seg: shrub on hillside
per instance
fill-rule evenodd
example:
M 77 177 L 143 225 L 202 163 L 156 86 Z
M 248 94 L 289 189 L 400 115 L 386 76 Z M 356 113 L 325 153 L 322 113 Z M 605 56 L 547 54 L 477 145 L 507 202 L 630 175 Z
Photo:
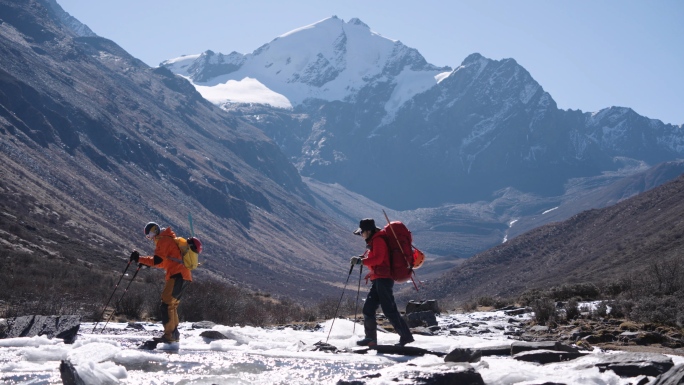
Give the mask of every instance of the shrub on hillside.
M 567 320 L 571 320 L 579 318 L 580 316 L 579 302 L 578 302 L 577 298 L 571 298 L 566 304 L 564 307 L 565 309 L 565 315 Z
M 655 296 L 645 297 L 635 301 L 629 316 L 630 319 L 637 322 L 661 324 L 681 327 L 684 319 L 684 314 L 681 309 L 684 309 L 684 301 L 679 294 L 669 296 Z
M 558 313 L 555 302 L 549 298 L 543 298 L 534 300 L 531 304 L 534 314 L 535 321 L 540 325 L 545 325 L 551 322 L 555 322 L 558 318 Z

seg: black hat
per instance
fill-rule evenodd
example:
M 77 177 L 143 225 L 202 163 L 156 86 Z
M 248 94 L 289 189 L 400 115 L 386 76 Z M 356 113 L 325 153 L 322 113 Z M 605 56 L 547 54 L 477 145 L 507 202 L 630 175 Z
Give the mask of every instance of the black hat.
M 367 219 L 362 219 L 359 224 L 359 228 L 353 232 L 355 233 L 353 234 L 360 235 L 364 231 L 380 230 L 375 224 L 374 219 L 366 218 Z

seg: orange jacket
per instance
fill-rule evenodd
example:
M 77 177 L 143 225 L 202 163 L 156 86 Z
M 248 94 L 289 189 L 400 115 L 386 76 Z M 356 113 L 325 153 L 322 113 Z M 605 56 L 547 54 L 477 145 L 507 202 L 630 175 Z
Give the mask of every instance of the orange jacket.
M 181 254 L 175 239 L 176 235 L 169 226 L 161 231 L 159 235 L 154 238 L 155 246 L 154 256 L 139 256 L 139 263 L 149 266 L 158 268 L 162 268 L 166 270 L 166 278 L 167 282 L 171 276 L 181 273 L 183 280 L 192 281 L 192 275 L 189 269 L 187 269 L 183 263 Z M 157 262 L 155 265 L 155 257 L 157 257 Z
M 371 271 L 366 277 L 367 279 L 374 280 L 378 278 L 391 278 L 390 263 L 389 252 L 387 243 L 381 233 L 379 231 L 372 235 L 369 241 L 367 241 L 368 257 L 363 260 L 363 264 Z

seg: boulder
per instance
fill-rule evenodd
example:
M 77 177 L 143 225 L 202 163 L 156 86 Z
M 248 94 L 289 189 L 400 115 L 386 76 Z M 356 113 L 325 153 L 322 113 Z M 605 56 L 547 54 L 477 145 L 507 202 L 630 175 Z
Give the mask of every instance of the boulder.
M 441 312 L 438 305 L 436 300 L 418 301 L 412 300 L 407 303 L 406 308 L 405 314 L 409 315 L 408 314 L 416 312 L 431 311 L 436 314 L 440 314 Z
M 456 348 L 446 355 L 444 359 L 445 362 L 466 362 L 471 363 L 480 361 L 482 355 L 481 351 L 467 348 Z
M 673 385 L 684 384 L 684 364 L 680 364 L 675 366 L 666 372 L 658 376 L 650 385 Z
M 86 385 L 84 381 L 80 377 L 78 373 L 71 362 L 67 360 L 62 360 L 59 369 L 62 382 L 63 385 Z
M 34 336 L 45 335 L 49 338 L 57 337 L 63 339 L 65 343 L 69 344 L 75 342 L 80 326 L 81 316 L 50 316 L 33 315 L 29 316 L 24 316 L 13 318 L 7 320 L 7 327 L 4 333 L 0 334 L 0 338 L 32 337 Z
M 511 356 L 511 345 L 501 345 L 499 346 L 493 346 L 489 347 L 479 348 L 477 349 L 481 352 L 481 356 Z
M 653 377 L 661 375 L 671 369 L 674 365 L 672 359 L 662 354 L 648 353 L 620 353 L 616 354 L 605 355 L 600 362 L 595 364 L 601 372 L 611 370 L 621 377 L 635 377 L 641 375 L 649 376 Z
M 212 329 L 212 328 L 217 325 L 213 322 L 209 321 L 199 321 L 201 322 L 196 322 L 191 325 L 192 329 Z
M 506 310 L 505 309 L 504 314 L 508 316 L 512 316 L 524 314 L 529 312 L 532 311 L 526 308 L 517 308 L 515 309 L 510 310 Z
M 421 312 L 414 312 L 407 315 L 406 318 L 407 323 L 410 328 L 420 327 L 424 327 L 437 326 L 438 324 L 436 317 L 434 312 L 430 311 L 423 311 Z
M 521 352 L 535 350 L 548 350 L 564 352 L 575 353 L 579 352 L 579 349 L 556 341 L 542 341 L 540 342 L 513 342 L 511 345 L 511 355 L 515 355 Z
M 485 383 L 480 374 L 474 368 L 470 367 L 463 370 L 448 372 L 438 372 L 434 373 L 422 372 L 411 372 L 406 374 L 403 379 L 393 379 L 392 383 L 404 383 L 405 380 L 409 380 L 412 384 L 431 385 L 458 384 L 469 385 L 484 385 Z
M 576 359 L 584 355 L 586 353 L 574 352 L 569 352 L 553 350 L 533 350 L 531 351 L 525 351 L 514 355 L 513 358 L 520 361 L 531 362 L 535 362 L 541 364 L 554 363 Z
M 212 340 L 229 339 L 227 336 L 217 331 L 213 330 L 206 330 L 208 331 L 203 331 L 200 335 L 200 337 L 202 337 L 206 339 Z

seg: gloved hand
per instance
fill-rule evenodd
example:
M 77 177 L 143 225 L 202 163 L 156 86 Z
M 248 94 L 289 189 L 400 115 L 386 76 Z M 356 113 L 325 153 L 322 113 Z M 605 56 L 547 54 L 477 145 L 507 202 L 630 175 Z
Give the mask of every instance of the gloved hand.
M 139 262 L 140 253 L 136 250 L 134 250 L 131 254 L 129 258 L 129 261 L 133 261 L 137 263 Z
M 363 263 L 363 256 L 354 256 L 356 257 L 352 257 L 350 261 L 352 265 L 359 265 Z

